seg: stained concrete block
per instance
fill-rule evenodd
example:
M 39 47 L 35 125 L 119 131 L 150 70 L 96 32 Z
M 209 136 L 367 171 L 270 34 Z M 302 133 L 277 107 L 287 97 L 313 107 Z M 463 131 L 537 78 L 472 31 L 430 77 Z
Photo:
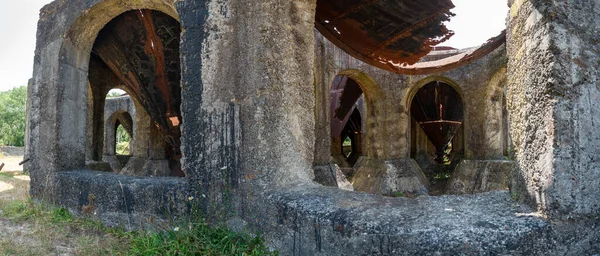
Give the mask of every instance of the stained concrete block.
M 113 169 L 112 169 L 110 164 L 106 162 L 96 161 L 86 161 L 86 165 L 87 169 L 92 170 L 106 172 L 113 172 Z
M 598 84 L 600 77 L 600 45 L 598 41 L 600 1 L 514 1 L 508 21 L 507 35 L 508 73 L 507 101 L 510 118 L 510 133 L 514 149 L 514 158 L 517 166 L 511 188 L 521 199 L 554 216 L 565 217 L 596 215 L 600 212 L 600 157 L 600 134 L 597 126 L 600 115 L 600 92 Z
M 402 159 L 388 160 L 372 159 L 361 157 L 357 163 L 358 167 L 354 176 L 352 179 L 352 183 L 356 191 L 361 191 L 374 194 L 391 195 L 395 192 L 407 193 L 417 195 L 427 195 L 429 190 L 429 184 L 428 180 L 421 170 L 416 162 L 412 159 Z
M 352 185 L 348 180 L 338 165 L 334 164 L 329 164 L 331 165 L 319 166 L 314 167 L 314 173 L 315 177 L 314 181 L 325 186 L 336 187 L 344 190 L 353 191 L 354 189 Z
M 118 158 L 114 155 L 103 155 L 102 161 L 103 159 L 103 161 L 108 163 L 114 172 L 119 173 L 120 173 L 123 167 L 121 163 Z
M 446 188 L 446 194 L 471 194 L 497 190 L 507 190 L 510 179 L 510 175 L 515 163 L 513 161 L 499 160 L 462 160 L 456 168 Z
M 169 165 L 169 161 L 167 160 L 146 160 L 146 163 L 144 164 L 143 171 L 144 172 L 146 176 L 158 177 L 163 176 L 169 176 L 169 175 L 171 171 Z

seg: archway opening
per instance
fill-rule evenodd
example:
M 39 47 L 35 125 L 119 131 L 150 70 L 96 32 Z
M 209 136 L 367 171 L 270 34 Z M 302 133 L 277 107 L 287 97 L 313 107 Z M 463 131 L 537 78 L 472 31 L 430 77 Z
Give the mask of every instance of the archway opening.
M 179 22 L 167 14 L 155 10 L 140 9 L 125 12 L 108 22 L 95 39 L 91 52 L 88 76 L 93 102 L 93 127 L 102 127 L 98 120 L 102 120 L 103 99 L 110 89 L 117 87 L 126 91 L 138 107 L 135 117 L 137 127 L 135 131 L 129 129 L 129 134 L 136 143 L 130 147 L 136 162 L 127 168 L 132 175 L 171 176 L 184 176 L 181 167 L 180 137 L 181 113 L 180 61 L 179 46 L 181 30 Z M 156 169 L 160 169 L 160 174 L 154 173 Z M 97 129 L 94 134 L 101 130 Z
M 412 118 L 411 149 L 411 156 L 416 159 L 421 168 L 428 177 L 432 186 L 430 193 L 435 194 L 442 193 L 447 181 L 451 176 L 463 152 L 463 144 L 462 127 L 464 120 L 464 110 L 462 98 L 458 92 L 450 85 L 441 81 L 432 81 L 421 87 L 415 94 L 411 102 L 410 109 Z
M 351 113 L 341 134 L 342 140 L 342 153 L 346 160 L 350 166 L 354 166 L 361 155 L 362 151 L 362 122 L 360 112 L 355 107 L 352 113 Z
M 117 125 L 115 137 L 116 137 L 115 150 L 116 154 L 119 155 L 130 156 L 132 152 L 130 147 L 131 147 L 132 136 L 129 133 L 120 123 L 121 122 L 117 121 Z
M 332 156 L 338 165 L 344 168 L 353 167 L 362 154 L 363 150 L 362 135 L 363 137 L 363 121 L 359 110 L 364 107 L 364 98 L 362 89 L 356 81 L 344 75 L 339 75 L 334 79 L 330 93 L 331 97 L 331 108 L 330 112 L 331 116 L 331 121 L 330 125 L 332 146 L 331 151 Z

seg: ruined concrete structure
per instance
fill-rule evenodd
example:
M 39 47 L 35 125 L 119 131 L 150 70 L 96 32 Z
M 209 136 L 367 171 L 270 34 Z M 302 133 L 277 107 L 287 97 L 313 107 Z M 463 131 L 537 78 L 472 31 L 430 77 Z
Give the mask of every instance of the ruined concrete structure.
M 253 1 L 231 0 L 69 0 L 52 2 L 41 10 L 33 78 L 29 89 L 27 154 L 32 197 L 63 205 L 78 213 L 93 193 L 98 217 L 109 224 L 138 228 L 153 224 L 147 220 L 184 217 L 198 207 L 213 223 L 224 223 L 234 230 L 262 233 L 268 245 L 286 255 L 571 254 L 576 255 L 600 253 L 600 160 L 600 135 L 594 131 L 600 111 L 595 101 L 600 97 L 599 1 L 511 1 L 506 30 L 479 48 L 460 50 L 433 47 L 452 34 L 441 23 L 451 17 L 452 1 L 409 1 L 275 0 Z M 134 136 L 133 156 L 124 165 L 114 153 L 114 129 L 120 123 Z M 113 105 L 104 99 L 109 89 L 120 88 L 131 94 L 131 102 Z

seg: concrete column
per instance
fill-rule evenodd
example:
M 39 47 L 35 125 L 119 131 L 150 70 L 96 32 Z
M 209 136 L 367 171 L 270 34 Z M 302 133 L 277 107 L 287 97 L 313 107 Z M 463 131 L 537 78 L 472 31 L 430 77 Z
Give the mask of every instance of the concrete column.
M 257 1 L 181 1 L 177 3 L 183 29 L 181 49 L 182 58 L 182 146 L 182 167 L 191 183 L 205 198 L 207 211 L 213 213 L 223 210 L 222 218 L 233 211 L 222 208 L 243 206 L 243 200 L 235 203 L 231 193 L 241 193 L 238 199 L 254 197 L 253 190 L 247 186 L 260 186 L 264 189 L 312 182 L 312 170 L 314 151 L 314 44 L 313 31 L 316 0 L 291 1 L 275 0 Z M 244 208 L 235 210 L 243 215 Z
M 508 69 L 508 82 L 507 97 L 510 119 L 510 130 L 517 166 L 512 188 L 513 194 L 552 214 L 569 216 L 592 214 L 600 211 L 600 137 L 598 130 L 600 115 L 600 89 L 599 82 L 600 46 L 598 42 L 600 1 L 549 1 L 533 0 L 529 1 L 510 1 L 511 9 L 507 31 Z

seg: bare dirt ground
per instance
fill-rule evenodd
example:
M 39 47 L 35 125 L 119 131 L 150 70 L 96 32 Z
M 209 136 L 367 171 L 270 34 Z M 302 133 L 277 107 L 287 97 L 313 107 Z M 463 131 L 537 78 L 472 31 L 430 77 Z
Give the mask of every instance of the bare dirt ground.
M 23 167 L 17 164 L 23 160 L 23 156 L 0 156 L 0 166 L 3 162 L 5 165 L 1 171 L 4 172 L 14 172 L 18 171 L 21 172 L 23 171 Z
M 101 250 L 105 242 L 113 239 L 106 236 L 103 232 L 86 230 L 67 225 L 57 225 L 49 222 L 47 216 L 41 216 L 39 210 L 36 211 L 29 198 L 29 176 L 22 174 L 22 167 L 17 164 L 22 160 L 22 156 L 0 157 L 0 163 L 4 162 L 5 166 L 0 173 L 0 255 L 99 255 L 103 254 Z

